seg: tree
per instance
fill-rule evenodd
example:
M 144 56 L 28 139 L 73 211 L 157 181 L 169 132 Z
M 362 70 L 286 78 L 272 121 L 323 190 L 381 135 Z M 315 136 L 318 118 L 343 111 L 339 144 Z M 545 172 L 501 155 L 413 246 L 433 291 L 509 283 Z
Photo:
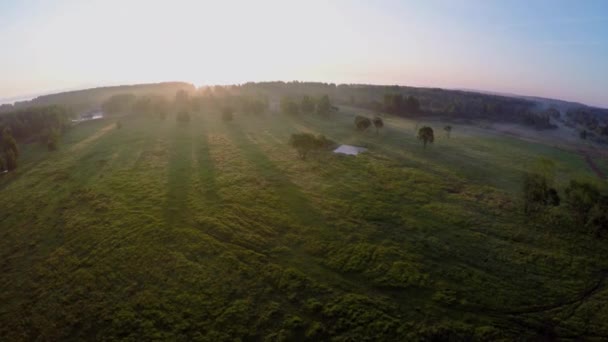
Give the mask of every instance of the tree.
M 423 126 L 418 130 L 418 134 L 417 138 L 423 142 L 424 149 L 425 148 L 426 148 L 427 143 L 433 143 L 434 141 L 434 133 L 432 128 L 427 126 Z
M 318 148 L 318 142 L 314 135 L 310 133 L 298 133 L 296 134 L 292 134 L 289 144 L 294 148 L 295 148 L 298 153 L 299 157 L 303 160 L 305 160 L 309 152 L 313 150 Z
M 300 107 L 303 113 L 311 113 L 313 112 L 315 108 L 315 104 L 313 99 L 310 96 L 306 95 L 304 96 L 303 96 Z
M 286 114 L 292 114 L 294 115 L 299 113 L 299 107 L 297 103 L 292 99 L 288 97 L 283 97 L 280 102 L 281 111 Z
M 355 121 L 354 121 L 356 129 L 360 131 L 366 131 L 372 124 L 371 120 L 369 118 L 362 116 L 358 115 L 355 117 Z
M 59 135 L 57 131 L 53 129 L 50 129 L 46 136 L 46 145 L 48 150 L 50 151 L 54 151 L 57 149 L 59 140 Z
M 378 133 L 379 129 L 383 128 L 384 124 L 383 123 L 382 117 L 381 119 L 379 116 L 375 116 L 372 121 L 374 126 L 375 126 L 376 130 L 376 135 L 378 135 Z
M 394 114 L 401 114 L 404 108 L 404 99 L 402 94 L 385 94 L 383 100 L 383 108 L 386 112 Z
M 299 157 L 303 160 L 305 160 L 309 152 L 317 150 L 321 150 L 326 149 L 333 147 L 335 143 L 323 135 L 316 136 L 310 133 L 299 133 L 295 134 L 292 134 L 289 144 L 297 150 Z
M 588 132 L 586 130 L 582 130 L 579 135 L 581 139 L 586 140 L 587 138 Z
M 177 115 L 176 120 L 181 123 L 188 123 L 190 120 L 190 115 L 188 112 L 184 111 L 180 111 Z
M 233 114 L 234 110 L 233 108 L 229 106 L 226 106 L 222 108 L 222 120 L 226 122 L 232 121 L 233 119 Z
M 104 101 L 101 106 L 104 113 L 109 114 L 125 113 L 131 110 L 131 107 L 136 100 L 136 95 L 129 93 L 119 94 L 111 96 L 108 100 Z
M 452 126 L 450 125 L 446 125 L 444 128 L 444 129 L 446 132 L 448 138 L 450 138 L 451 130 L 452 130 Z
M 405 107 L 407 112 L 410 113 L 418 113 L 420 110 L 420 104 L 417 98 L 413 96 L 408 96 L 406 100 L 405 101 Z
M 325 116 L 329 115 L 332 109 L 332 106 L 328 95 L 323 95 L 319 100 L 316 107 L 316 114 L 321 115 Z
M 19 156 L 19 150 L 16 141 L 13 136 L 10 128 L 3 128 L 0 143 L 0 148 L 1 146 L 3 152 L 7 154 L 9 150 L 10 151 L 17 157 Z
M 598 238 L 605 234 L 608 230 L 608 205 L 607 200 L 604 196 L 604 200 L 600 201 L 600 203 L 595 204 L 590 210 L 587 215 L 586 227 L 592 231 Z
M 7 171 L 11 171 L 17 168 L 17 156 L 14 152 L 13 150 L 8 150 L 5 154 L 5 164 Z
M 575 180 L 571 180 L 569 184 L 565 189 L 565 201 L 567 205 L 579 220 L 580 222 L 584 222 L 587 220 L 587 216 L 590 211 L 601 198 L 601 194 L 597 186 L 587 182 L 583 182 Z
M 547 177 L 538 173 L 528 172 L 524 174 L 523 185 L 523 190 L 524 212 L 528 214 L 539 210 L 547 205 L 556 206 L 560 205 L 560 199 L 556 189 L 549 187 L 550 182 Z

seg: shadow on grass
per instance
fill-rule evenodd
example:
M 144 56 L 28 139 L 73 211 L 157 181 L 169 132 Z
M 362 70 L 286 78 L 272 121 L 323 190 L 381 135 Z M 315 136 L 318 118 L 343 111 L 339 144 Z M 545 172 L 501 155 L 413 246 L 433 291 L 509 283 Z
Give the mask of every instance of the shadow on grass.
M 202 186 L 201 193 L 213 204 L 219 204 L 221 199 L 218 192 L 218 186 L 216 180 L 216 169 L 210 154 L 209 142 L 208 137 L 208 133 L 206 129 L 201 130 L 200 147 L 198 150 L 198 156 L 197 160 L 198 164 L 199 179 Z
M 188 215 L 183 214 L 187 207 L 188 195 L 192 174 L 192 129 L 190 126 L 178 123 L 174 129 L 171 139 L 172 143 L 169 150 L 169 163 L 167 191 L 165 207 L 165 221 L 168 225 L 172 225 L 178 222 Z
M 311 204 L 308 198 L 304 195 L 299 187 L 292 182 L 286 174 L 275 165 L 257 145 L 248 138 L 243 130 L 240 126 L 233 125 L 227 129 L 227 133 L 238 148 L 242 151 L 245 158 L 254 165 L 260 175 L 261 175 L 273 185 L 273 188 L 279 196 L 281 201 L 289 211 L 289 214 L 303 224 L 311 226 L 321 224 L 323 221 L 321 213 L 316 210 Z

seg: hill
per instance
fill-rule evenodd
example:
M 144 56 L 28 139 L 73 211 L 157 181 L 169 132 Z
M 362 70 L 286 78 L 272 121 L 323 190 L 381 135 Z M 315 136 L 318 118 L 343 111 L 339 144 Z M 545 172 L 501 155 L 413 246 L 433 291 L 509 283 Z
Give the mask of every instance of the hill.
M 23 145 L 21 168 L 0 178 L 0 252 L 0 335 L 9 340 L 81 340 L 85 339 L 160 340 L 399 340 L 503 340 L 552 338 L 595 339 L 608 338 L 606 241 L 559 223 L 555 216 L 524 216 L 520 195 L 522 174 L 541 157 L 555 161 L 557 186 L 561 189 L 572 177 L 596 179 L 579 153 L 467 125 L 454 125 L 450 139 L 440 133 L 445 122 L 434 119 L 410 119 L 386 114 L 380 135 L 354 131 L 353 118 L 363 111 L 343 106 L 329 117 L 238 112 L 233 122 L 223 122 L 218 111 L 192 111 L 189 123 L 140 115 L 124 116 L 118 130 L 114 120 L 87 121 L 68 131 L 59 150 L 50 154 L 38 145 Z M 302 161 L 287 143 L 292 132 L 323 134 L 336 142 L 368 147 L 368 152 L 352 158 L 321 151 Z M 435 128 L 436 141 L 425 149 L 416 138 L 416 126 L 427 125 Z
M 84 112 L 100 106 L 105 101 L 114 95 L 129 93 L 137 96 L 146 95 L 160 95 L 172 98 L 178 90 L 194 91 L 194 85 L 182 82 L 162 82 L 164 83 L 148 84 L 126 85 L 85 89 L 46 95 L 35 97 L 33 100 L 17 102 L 13 105 L 6 105 L 0 106 L 0 110 L 5 112 L 30 107 L 38 107 L 54 105 L 61 105 L 69 108 L 76 113 Z

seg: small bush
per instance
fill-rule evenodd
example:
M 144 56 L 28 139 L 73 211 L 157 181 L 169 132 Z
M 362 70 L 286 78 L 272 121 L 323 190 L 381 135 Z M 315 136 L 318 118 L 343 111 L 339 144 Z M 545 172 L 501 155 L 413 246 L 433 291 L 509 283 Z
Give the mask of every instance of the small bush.
M 357 130 L 362 131 L 366 131 L 372 124 L 371 120 L 368 118 L 363 116 L 359 116 L 359 115 L 355 117 L 355 126 Z

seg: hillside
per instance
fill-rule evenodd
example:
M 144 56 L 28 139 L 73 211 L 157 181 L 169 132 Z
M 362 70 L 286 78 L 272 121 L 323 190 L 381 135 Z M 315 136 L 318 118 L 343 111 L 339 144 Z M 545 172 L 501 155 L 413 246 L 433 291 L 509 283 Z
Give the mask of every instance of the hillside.
M 329 119 L 268 113 L 259 116 L 237 112 L 234 122 L 222 122 L 217 111 L 194 112 L 190 123 L 177 123 L 172 114 L 164 122 L 156 117 L 131 116 L 123 118 L 120 130 L 113 120 L 88 121 L 67 132 L 59 150 L 50 154 L 38 145 L 23 145 L 21 167 L 0 178 L 0 303 L 0 335 L 7 340 L 79 340 L 88 339 L 228 341 L 240 340 L 405 340 L 434 339 L 474 340 L 562 338 L 608 339 L 608 292 L 605 279 L 608 273 L 606 241 L 551 222 L 544 216 L 529 218 L 522 214 L 520 195 L 522 173 L 543 156 L 555 161 L 558 186 L 574 177 L 595 180 L 596 176 L 578 153 L 466 125 L 455 125 L 450 139 L 443 135 L 441 121 L 384 116 L 385 126 L 379 133 L 354 131 L 352 118 L 362 110 L 343 107 Z M 336 142 L 368 147 L 369 151 L 354 158 L 320 151 L 303 162 L 287 143 L 292 132 L 321 133 Z M 415 136 L 416 127 L 425 124 L 436 128 L 436 141 L 425 149 Z
M 194 91 L 194 85 L 182 82 L 162 82 L 164 83 L 130 85 L 103 87 L 63 92 L 40 96 L 28 101 L 17 102 L 13 106 L 7 105 L 0 106 L 0 112 L 4 112 L 31 107 L 35 107 L 55 105 L 60 105 L 68 107 L 78 114 L 100 106 L 105 101 L 114 95 L 127 93 L 135 95 L 161 95 L 172 98 L 178 90 Z

